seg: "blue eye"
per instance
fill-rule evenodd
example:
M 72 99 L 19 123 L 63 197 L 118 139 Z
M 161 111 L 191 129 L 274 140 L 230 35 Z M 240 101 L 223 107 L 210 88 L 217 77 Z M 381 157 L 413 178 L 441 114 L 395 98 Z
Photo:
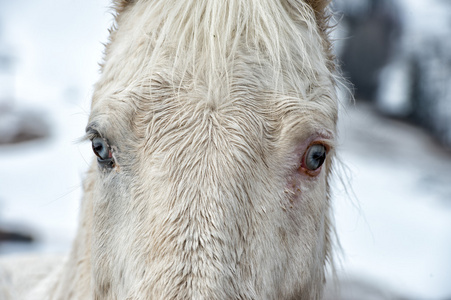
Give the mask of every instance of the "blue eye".
M 304 166 L 309 170 L 314 171 L 320 168 L 323 164 L 326 158 L 327 150 L 325 146 L 321 144 L 315 144 L 310 146 L 305 155 L 304 162 Z
M 113 159 L 111 150 L 105 139 L 99 137 L 95 137 L 97 138 L 92 139 L 92 147 L 93 151 L 97 157 L 98 162 L 103 166 L 107 166 L 110 167 L 114 166 L 114 161 Z

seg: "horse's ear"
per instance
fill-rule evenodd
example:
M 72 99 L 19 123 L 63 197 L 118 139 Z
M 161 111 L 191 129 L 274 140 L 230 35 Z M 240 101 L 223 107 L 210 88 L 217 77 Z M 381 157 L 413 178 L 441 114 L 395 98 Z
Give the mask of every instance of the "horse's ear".
M 117 14 L 119 14 L 123 11 L 124 11 L 126 7 L 134 2 L 134 0 L 113 0 L 113 6 Z
M 324 12 L 324 11 L 331 1 L 332 0 L 306 0 L 306 1 L 313 9 L 316 13 L 320 13 Z
M 316 20 L 319 27 L 323 32 L 326 32 L 328 28 L 328 22 L 330 15 L 330 14 L 327 10 L 328 5 L 331 3 L 331 0 L 302 0 L 312 8 L 315 14 Z
M 313 9 L 316 12 L 314 13 L 320 14 L 324 13 L 325 10 L 331 1 L 332 0 L 305 0 Z
M 324 38 L 324 45 L 328 54 L 329 62 L 327 67 L 331 70 L 335 70 L 334 57 L 332 53 L 332 46 L 330 41 L 328 37 L 329 22 L 330 14 L 327 10 L 328 5 L 330 4 L 332 0 L 302 0 L 311 7 L 315 14 L 316 21 L 319 28 Z

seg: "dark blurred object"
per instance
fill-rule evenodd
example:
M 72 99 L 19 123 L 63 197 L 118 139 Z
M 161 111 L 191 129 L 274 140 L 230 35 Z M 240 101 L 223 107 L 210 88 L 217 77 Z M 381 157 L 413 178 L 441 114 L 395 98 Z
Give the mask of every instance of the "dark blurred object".
M 9 242 L 33 242 L 33 240 L 34 240 L 32 236 L 28 234 L 19 232 L 7 231 L 0 229 L 0 243 L 8 241 Z
M 451 48 L 451 44 L 448 37 L 441 39 L 430 37 L 425 37 L 422 47 L 412 53 L 409 60 L 410 64 L 411 87 L 410 92 L 411 106 L 412 106 L 409 118 L 414 122 L 421 125 L 431 131 L 435 137 L 448 147 L 451 147 Z
M 377 92 L 378 80 L 379 71 L 385 66 L 392 56 L 396 45 L 396 40 L 399 36 L 401 31 L 401 25 L 397 6 L 391 0 L 335 0 L 335 9 L 343 14 L 342 21 L 347 30 L 347 38 L 340 58 L 342 62 L 342 68 L 345 75 L 352 83 L 354 87 L 356 100 L 374 100 Z
M 451 148 L 451 42 L 451 16 L 450 1 L 437 0 L 423 1 L 377 0 L 334 0 L 335 9 L 342 13 L 340 25 L 345 30 L 345 38 L 340 57 L 343 65 L 343 71 L 354 87 L 357 101 L 368 100 L 376 103 L 379 111 L 389 116 L 406 120 L 429 130 L 441 144 Z
M 444 147 L 451 148 L 451 39 L 451 14 L 450 3 L 437 0 L 432 0 L 421 7 L 416 7 L 416 11 L 409 11 L 409 7 L 402 7 L 405 13 L 404 30 L 398 46 L 397 53 L 386 66 L 379 77 L 379 89 L 377 99 L 377 104 L 380 111 L 393 117 L 403 118 L 428 130 Z
M 49 126 L 45 119 L 45 115 L 36 110 L 26 109 L 22 110 L 4 105 L 0 106 L 0 145 L 18 143 L 26 141 L 44 138 L 49 136 L 50 132 Z
M 44 114 L 30 108 L 22 109 L 18 108 L 17 101 L 15 95 L 14 86 L 15 78 L 14 73 L 15 59 L 11 49 L 2 44 L 0 38 L 0 145 L 20 143 L 26 141 L 44 138 L 49 135 L 49 126 L 45 119 Z

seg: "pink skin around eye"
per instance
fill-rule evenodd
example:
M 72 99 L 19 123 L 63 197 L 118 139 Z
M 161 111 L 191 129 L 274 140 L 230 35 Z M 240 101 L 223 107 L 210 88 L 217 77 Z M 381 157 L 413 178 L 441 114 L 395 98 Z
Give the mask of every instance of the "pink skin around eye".
M 330 147 L 326 141 L 331 139 L 330 135 L 321 134 L 321 135 L 316 134 L 298 144 L 292 153 L 289 163 L 291 165 L 288 178 L 287 177 L 286 193 L 291 194 L 290 198 L 293 200 L 297 199 L 300 195 L 302 191 L 302 182 L 308 181 L 315 180 L 321 172 L 324 166 L 322 166 L 315 170 L 310 170 L 306 168 L 305 163 L 305 156 L 308 150 L 312 145 L 318 144 L 325 145 L 327 153 Z

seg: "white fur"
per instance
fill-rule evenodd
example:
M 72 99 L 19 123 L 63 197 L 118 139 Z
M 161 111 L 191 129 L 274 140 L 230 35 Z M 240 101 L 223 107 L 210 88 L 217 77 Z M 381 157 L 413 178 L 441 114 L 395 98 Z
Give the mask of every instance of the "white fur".
M 195 0 L 140 0 L 122 7 L 106 53 L 102 76 L 96 86 L 89 125 L 111 144 L 115 161 L 114 170 L 102 169 L 94 161 L 86 178 L 79 231 L 69 258 L 62 269 L 31 294 L 30 298 L 55 299 L 316 299 L 321 297 L 325 276 L 325 267 L 331 251 L 331 229 L 328 178 L 331 170 L 336 130 L 337 104 L 327 45 L 312 8 L 301 0 L 217 1 Z M 310 176 L 300 171 L 300 162 L 310 143 L 317 139 L 330 148 L 326 162 L 319 174 Z

